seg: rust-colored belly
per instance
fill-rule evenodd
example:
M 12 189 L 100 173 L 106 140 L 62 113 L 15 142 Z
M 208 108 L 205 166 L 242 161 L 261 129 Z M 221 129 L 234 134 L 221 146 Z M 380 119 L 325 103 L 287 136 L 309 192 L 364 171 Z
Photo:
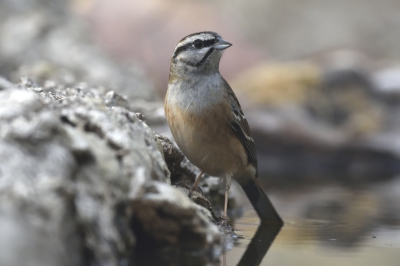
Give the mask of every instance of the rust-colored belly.
M 227 175 L 231 176 L 240 171 L 244 170 L 248 163 L 247 155 L 241 143 L 235 135 L 232 129 L 230 128 L 231 116 L 229 108 L 225 106 L 220 106 L 211 110 L 206 110 L 200 115 L 181 110 L 177 107 L 166 106 L 166 113 L 168 122 L 175 140 L 182 151 L 189 160 L 201 170 L 210 175 L 223 177 Z M 219 110 L 218 112 L 213 110 Z

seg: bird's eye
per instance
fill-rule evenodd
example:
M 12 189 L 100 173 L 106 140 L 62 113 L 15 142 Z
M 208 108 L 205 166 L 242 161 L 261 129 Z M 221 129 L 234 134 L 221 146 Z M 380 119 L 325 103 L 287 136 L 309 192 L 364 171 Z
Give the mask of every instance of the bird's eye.
M 198 39 L 197 39 L 193 42 L 193 46 L 197 49 L 199 49 L 203 48 L 203 41 L 202 41 Z

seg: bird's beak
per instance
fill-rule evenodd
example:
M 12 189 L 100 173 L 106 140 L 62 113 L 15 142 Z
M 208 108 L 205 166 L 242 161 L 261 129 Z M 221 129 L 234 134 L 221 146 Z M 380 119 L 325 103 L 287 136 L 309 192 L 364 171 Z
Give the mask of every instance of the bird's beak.
M 226 41 L 221 38 L 218 38 L 218 41 L 213 45 L 214 49 L 219 50 L 223 50 L 230 47 L 231 45 L 232 47 L 232 44 Z

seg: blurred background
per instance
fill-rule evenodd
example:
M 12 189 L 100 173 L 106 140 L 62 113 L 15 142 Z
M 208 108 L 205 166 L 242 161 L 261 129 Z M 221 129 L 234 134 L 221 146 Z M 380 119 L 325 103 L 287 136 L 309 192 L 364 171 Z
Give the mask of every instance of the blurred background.
M 162 102 L 167 86 L 170 58 L 177 42 L 186 35 L 198 31 L 210 30 L 217 32 L 234 45 L 225 52 L 221 64 L 221 72 L 237 94 L 252 129 L 257 147 L 261 180 L 287 224 L 277 239 L 266 259 L 273 265 L 322 265 L 369 265 L 398 265 L 400 242 L 400 183 L 398 176 L 400 169 L 400 30 L 400 2 L 396 0 L 337 0 L 268 0 L 264 1 L 212 0 L 201 1 L 185 0 L 151 0 L 145 1 L 123 0 L 0 0 L 0 75 L 17 82 L 21 76 L 29 76 L 45 88 L 54 81 L 75 85 L 95 84 L 106 90 L 115 90 L 122 94 L 143 113 L 153 130 L 170 136 L 165 121 Z M 238 230 L 250 238 L 256 227 L 257 219 L 248 207 L 245 217 L 237 222 Z M 239 254 L 244 247 L 239 245 L 232 254 Z M 232 264 L 237 257 L 231 254 Z

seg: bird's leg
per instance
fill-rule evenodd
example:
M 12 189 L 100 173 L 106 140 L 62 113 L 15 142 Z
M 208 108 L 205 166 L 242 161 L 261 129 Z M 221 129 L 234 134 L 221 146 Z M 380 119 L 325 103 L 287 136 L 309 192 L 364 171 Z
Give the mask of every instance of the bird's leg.
M 193 185 L 190 187 L 189 192 L 189 197 L 190 197 L 192 193 L 197 187 L 200 181 L 203 174 L 203 173 L 202 171 L 196 179 Z
M 228 222 L 227 211 L 228 202 L 228 198 L 229 190 L 227 190 L 225 191 L 224 206 L 224 212 L 222 217 L 220 217 L 220 222 L 219 220 L 218 224 L 223 226 L 227 226 Z
M 227 225 L 228 221 L 227 214 L 228 201 L 229 197 L 229 192 L 231 185 L 231 178 L 233 178 L 229 175 L 226 175 L 223 180 L 224 180 L 225 191 L 224 204 L 224 210 L 222 218 L 221 216 L 220 224 L 225 225 Z
M 228 198 L 228 192 L 230 191 L 226 190 L 225 193 L 224 209 L 224 212 L 223 217 L 226 218 L 227 218 L 227 214 Z

